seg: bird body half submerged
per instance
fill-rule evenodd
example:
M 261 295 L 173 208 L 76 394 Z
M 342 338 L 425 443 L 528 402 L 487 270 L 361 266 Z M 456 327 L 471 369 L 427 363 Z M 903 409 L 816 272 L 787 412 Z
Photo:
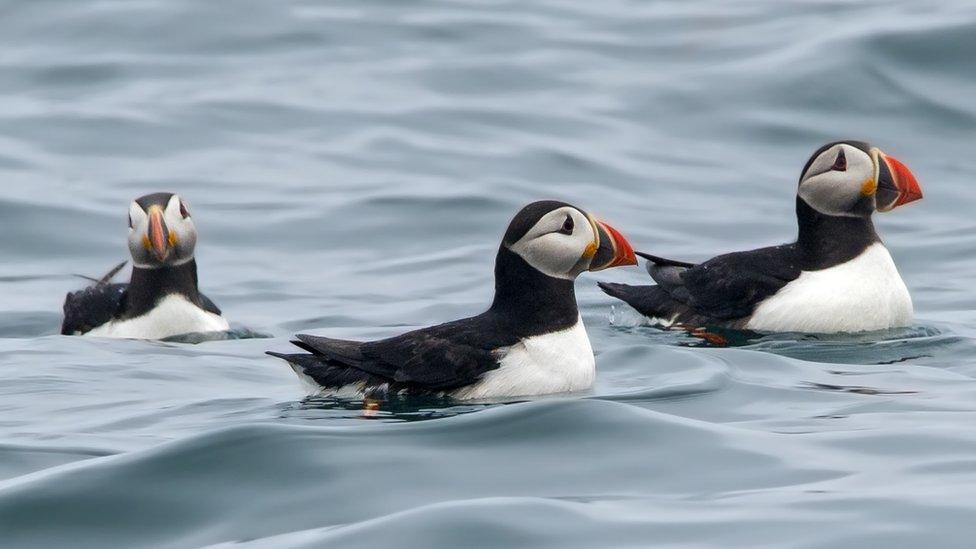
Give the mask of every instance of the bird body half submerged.
M 618 231 L 567 204 L 547 200 L 526 206 L 512 221 L 495 260 L 496 296 L 489 310 L 477 316 L 414 331 L 380 341 L 358 342 L 299 334 L 293 343 L 307 352 L 296 354 L 268 353 L 287 360 L 313 393 L 382 396 L 405 393 L 446 396 L 463 399 L 482 399 L 579 391 L 591 386 L 595 377 L 595 359 L 575 299 L 574 280 L 580 273 L 636 263 L 632 248 Z
M 911 297 L 888 250 L 879 242 L 868 247 L 858 256 L 844 263 L 821 270 L 801 271 L 797 278 L 784 286 L 776 293 L 758 304 L 744 327 L 749 330 L 775 332 L 799 332 L 818 333 L 871 331 L 911 325 L 913 317 L 913 306 Z
M 796 243 L 722 255 L 697 265 L 639 253 L 648 260 L 648 272 L 658 285 L 599 284 L 606 293 L 622 300 L 661 325 L 708 326 L 759 331 L 825 333 L 869 331 L 908 326 L 914 317 L 911 297 L 888 251 L 877 234 L 870 216 L 876 211 L 887 211 L 921 198 L 921 191 L 912 173 L 901 162 L 864 143 L 851 141 L 827 144 L 812 156 L 801 177 L 796 205 L 799 231 Z
M 156 193 L 139 198 L 130 205 L 129 220 L 130 227 L 129 246 L 134 264 L 130 283 L 111 283 L 112 279 L 125 264 L 120 265 L 90 287 L 68 294 L 65 301 L 62 334 L 141 339 L 162 339 L 185 334 L 227 331 L 230 327 L 215 304 L 199 291 L 194 251 L 197 238 L 196 230 L 186 205 L 179 196 L 168 193 Z
M 230 327 L 226 319 L 221 316 L 218 310 L 202 308 L 179 294 L 172 294 L 161 298 L 154 308 L 142 315 L 130 318 L 112 320 L 93 329 L 85 334 L 89 336 L 138 339 L 163 339 L 185 334 L 227 331 Z
M 520 395 L 527 396 L 580 391 L 590 388 L 595 379 L 595 360 L 590 341 L 581 317 L 572 327 L 523 339 L 499 353 L 498 368 L 487 372 L 478 382 L 454 391 L 450 396 L 461 399 L 482 399 L 500 395 Z

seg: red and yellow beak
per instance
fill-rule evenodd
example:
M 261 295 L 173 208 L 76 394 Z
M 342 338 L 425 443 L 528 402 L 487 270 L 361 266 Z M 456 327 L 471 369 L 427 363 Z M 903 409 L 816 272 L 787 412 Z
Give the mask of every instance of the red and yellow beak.
M 587 250 L 586 254 L 591 256 L 589 271 L 598 271 L 611 268 L 638 264 L 634 249 L 621 232 L 607 223 L 591 218 L 596 239 Z
M 151 251 L 156 258 L 161 262 L 165 261 L 169 255 L 172 248 L 171 241 L 173 240 L 163 218 L 163 210 L 158 206 L 150 206 L 148 213 L 148 231 L 143 243 L 147 250 Z
M 923 198 L 923 193 L 914 175 L 905 164 L 893 157 L 876 150 L 877 189 L 876 194 L 877 212 L 887 212 L 896 208 Z

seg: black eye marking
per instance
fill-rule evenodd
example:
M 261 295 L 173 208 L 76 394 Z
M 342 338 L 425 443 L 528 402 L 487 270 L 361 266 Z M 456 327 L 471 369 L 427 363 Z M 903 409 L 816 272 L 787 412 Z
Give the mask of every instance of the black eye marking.
M 189 215 L 188 209 L 187 209 L 185 204 L 181 201 L 180 202 L 180 212 L 183 218 L 185 219 L 190 216 Z
M 574 231 L 575 225 L 573 218 L 568 214 L 567 217 L 562 227 L 559 232 L 563 234 L 571 235 Z
M 841 148 L 836 158 L 831 170 L 836 171 L 846 171 L 847 167 L 847 163 L 845 154 L 843 148 Z
M 131 215 L 129 215 L 128 218 L 128 226 L 131 230 L 133 227 L 133 221 Z

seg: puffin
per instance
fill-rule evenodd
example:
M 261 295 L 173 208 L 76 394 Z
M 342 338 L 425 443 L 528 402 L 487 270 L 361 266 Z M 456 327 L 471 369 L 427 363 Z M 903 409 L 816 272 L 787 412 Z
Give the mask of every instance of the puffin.
M 632 246 L 618 230 L 581 209 L 563 202 L 548 200 L 528 204 L 511 220 L 495 258 L 495 297 L 488 310 L 479 315 L 372 342 L 350 341 L 310 335 L 297 335 L 293 344 L 306 352 L 297 354 L 267 353 L 287 361 L 314 396 L 361 396 L 381 399 L 393 396 L 431 396 L 465 400 L 538 395 L 580 391 L 591 387 L 595 377 L 595 357 L 577 305 L 574 284 L 577 277 L 584 272 L 638 264 Z
M 910 326 L 913 316 L 913 302 L 892 258 L 878 234 L 871 218 L 875 211 L 887 212 L 923 197 L 917 180 L 905 164 L 868 143 L 850 140 L 827 143 L 815 151 L 802 170 L 795 202 L 799 233 L 794 243 L 722 255 L 698 264 L 637 253 L 648 261 L 647 270 L 656 285 L 599 284 L 605 293 L 622 300 L 663 327 L 706 328 L 710 327 L 759 332 L 843 333 L 873 331 Z
M 129 227 L 128 244 L 133 265 L 129 283 L 111 283 L 113 278 L 126 263 L 121 264 L 87 288 L 68 294 L 65 301 L 61 334 L 138 339 L 163 339 L 184 334 L 228 331 L 229 324 L 213 301 L 199 291 L 197 269 L 194 253 L 197 237 L 197 232 L 187 204 L 179 195 L 172 193 L 154 193 L 136 199 L 129 206 Z

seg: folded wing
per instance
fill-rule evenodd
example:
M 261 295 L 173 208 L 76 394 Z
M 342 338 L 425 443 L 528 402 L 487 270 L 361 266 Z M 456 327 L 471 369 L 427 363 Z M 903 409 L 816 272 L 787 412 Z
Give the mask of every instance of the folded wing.
M 648 271 L 657 286 L 632 286 L 620 284 L 600 284 L 604 291 L 625 301 L 643 314 L 657 318 L 674 319 L 678 322 L 734 321 L 751 315 L 757 305 L 799 276 L 800 272 L 793 244 L 722 255 L 700 264 L 693 264 L 642 254 L 649 261 Z
M 496 351 L 499 344 L 478 330 L 476 318 L 407 333 L 393 338 L 374 342 L 360 342 L 300 334 L 293 343 L 310 354 L 270 354 L 284 359 L 301 368 L 303 373 L 325 388 L 338 388 L 351 383 L 363 383 L 367 385 L 388 384 L 392 387 L 419 389 L 430 392 L 449 391 L 475 382 L 485 373 L 499 367 Z

